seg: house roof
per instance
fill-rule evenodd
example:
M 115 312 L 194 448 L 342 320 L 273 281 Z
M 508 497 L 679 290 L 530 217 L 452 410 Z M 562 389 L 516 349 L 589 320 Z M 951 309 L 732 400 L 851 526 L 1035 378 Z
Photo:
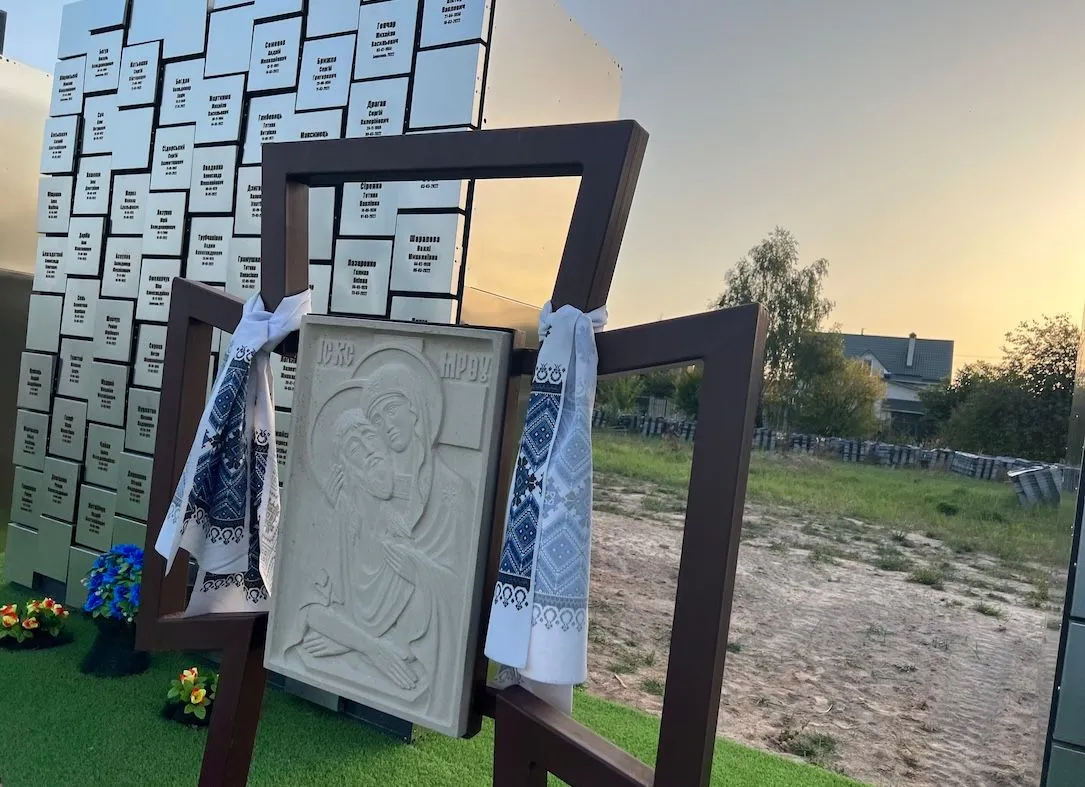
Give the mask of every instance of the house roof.
M 888 398 L 883 401 L 883 409 L 890 412 L 903 413 L 923 414 L 927 411 L 922 402 L 899 399 Z
M 847 357 L 862 357 L 869 353 L 875 357 L 894 378 L 910 378 L 926 381 L 938 381 L 952 377 L 954 342 L 950 340 L 917 339 L 912 367 L 906 366 L 910 338 L 847 334 L 843 334 L 844 352 Z

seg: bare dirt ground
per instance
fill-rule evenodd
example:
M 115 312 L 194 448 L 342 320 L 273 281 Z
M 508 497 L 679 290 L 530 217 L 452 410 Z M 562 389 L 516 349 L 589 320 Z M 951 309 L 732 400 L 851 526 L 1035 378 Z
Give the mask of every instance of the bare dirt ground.
M 940 543 L 918 534 L 893 533 L 853 519 L 820 522 L 796 510 L 748 505 L 739 563 L 718 732 L 724 737 L 768 750 L 791 752 L 860 780 L 879 785 L 1034 785 L 1038 782 L 1057 647 L 1060 589 L 1036 597 L 1036 567 L 1009 569 L 982 555 L 956 555 Z M 653 712 L 661 710 L 681 541 L 682 501 L 665 491 L 634 488 L 620 479 L 598 479 L 592 567 L 588 691 Z M 909 580 L 909 571 L 927 567 L 944 577 L 941 590 Z M 902 572 L 877 568 L 886 546 L 909 562 Z

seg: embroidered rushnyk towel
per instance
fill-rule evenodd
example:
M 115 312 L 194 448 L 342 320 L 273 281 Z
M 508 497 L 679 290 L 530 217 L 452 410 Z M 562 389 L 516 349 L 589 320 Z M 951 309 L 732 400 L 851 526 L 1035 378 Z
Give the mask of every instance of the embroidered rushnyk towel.
M 592 498 L 591 416 L 594 404 L 598 359 L 594 334 L 605 326 L 606 307 L 586 314 L 569 305 L 553 311 L 548 302 L 539 318 L 542 343 L 532 384 L 524 428 L 509 495 L 503 548 L 485 647 L 486 656 L 501 665 L 495 685 L 502 687 L 516 683 L 567 713 L 571 711 L 572 687 L 587 678 L 587 609 L 590 561 Z
M 275 312 L 267 312 L 258 293 L 247 302 L 202 417 L 196 437 L 156 544 L 156 551 L 166 558 L 168 571 L 179 548 L 187 550 L 199 563 L 199 574 L 186 614 L 267 611 L 280 512 L 270 351 L 299 327 L 310 309 L 311 294 L 308 290 L 282 300 Z

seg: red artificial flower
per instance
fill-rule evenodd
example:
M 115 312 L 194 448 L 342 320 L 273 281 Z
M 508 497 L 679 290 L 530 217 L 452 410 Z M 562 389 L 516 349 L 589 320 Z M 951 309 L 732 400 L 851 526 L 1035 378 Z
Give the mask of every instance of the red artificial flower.
M 23 620 L 22 625 L 23 628 L 29 630 L 37 629 L 39 626 L 39 622 L 36 618 L 30 617 Z

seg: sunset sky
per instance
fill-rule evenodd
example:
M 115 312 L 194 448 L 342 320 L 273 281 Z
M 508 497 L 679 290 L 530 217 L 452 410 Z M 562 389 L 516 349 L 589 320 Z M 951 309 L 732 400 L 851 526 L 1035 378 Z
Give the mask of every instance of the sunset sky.
M 622 116 L 638 120 L 652 135 L 610 305 L 613 326 L 696 312 L 722 289 L 725 270 L 778 224 L 796 234 L 804 260 L 825 257 L 831 262 L 827 293 L 838 304 L 832 318 L 846 331 L 955 339 L 958 364 L 997 357 L 1002 334 L 1019 321 L 1063 311 L 1080 320 L 1085 299 L 1085 1 L 1065 0 L 1025 3 L 1018 0 L 751 0 L 744 2 L 709 0 L 563 0 L 563 5 L 624 67 Z M 59 27 L 60 0 L 9 3 L 7 56 L 51 72 Z

